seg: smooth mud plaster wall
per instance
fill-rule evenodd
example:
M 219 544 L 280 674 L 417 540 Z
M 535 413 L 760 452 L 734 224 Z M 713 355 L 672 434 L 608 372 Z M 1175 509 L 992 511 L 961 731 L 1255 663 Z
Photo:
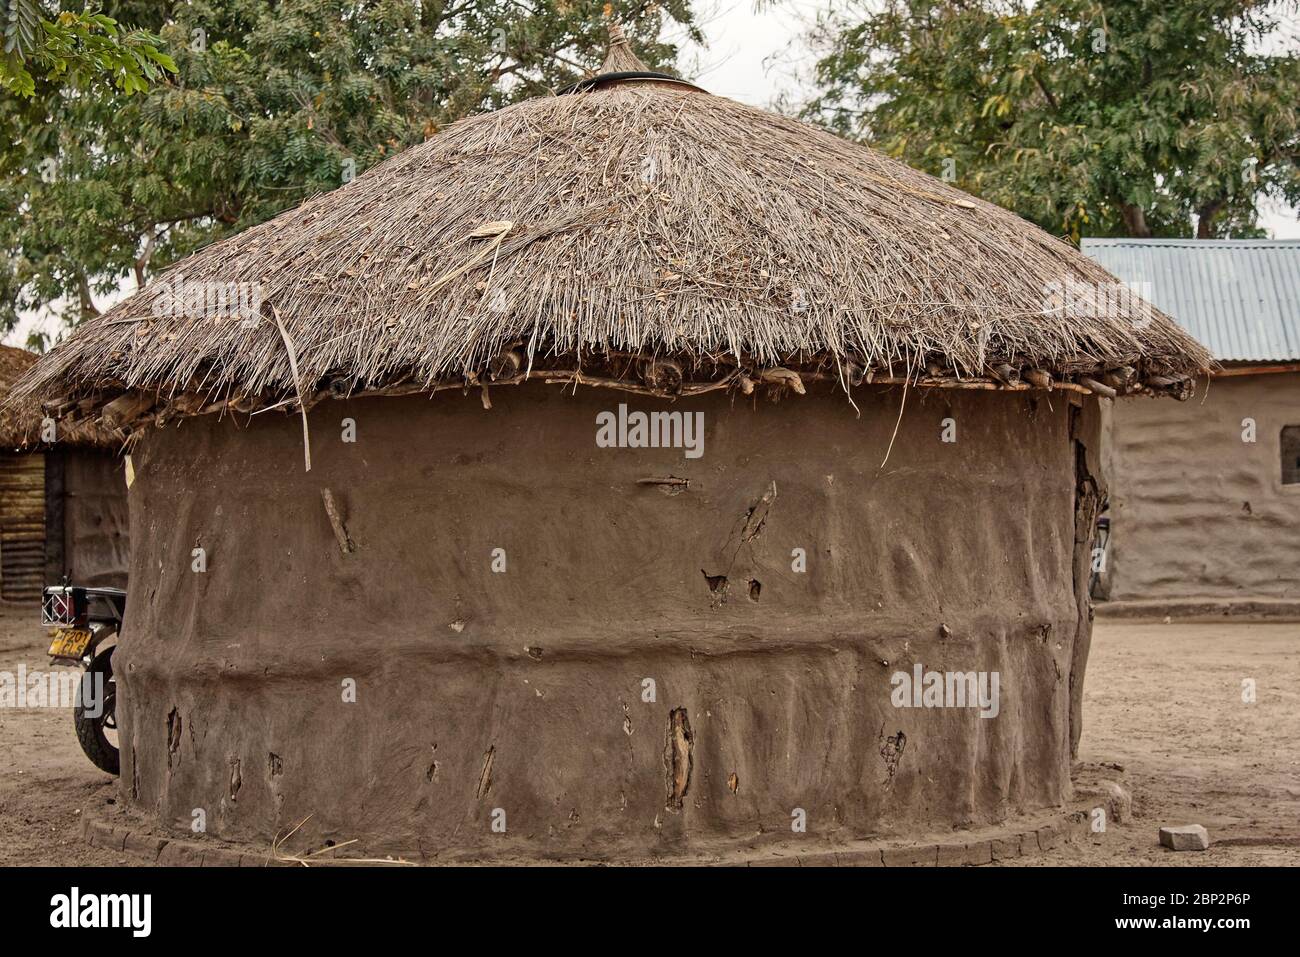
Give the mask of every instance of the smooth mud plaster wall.
M 129 531 L 128 498 L 123 457 L 96 449 L 56 447 L 45 454 L 45 518 L 44 581 L 55 584 L 66 578 L 76 585 L 126 588 L 129 562 Z
M 1186 403 L 1133 399 L 1116 403 L 1110 416 L 1106 471 L 1111 480 L 1109 594 L 1111 600 L 1179 598 L 1300 598 L 1300 485 L 1281 485 L 1280 433 L 1284 425 L 1300 425 L 1300 373 L 1218 377 Z M 1256 442 L 1242 441 L 1245 418 L 1255 419 Z
M 196 419 L 148 435 L 134 453 L 132 590 L 119 660 L 125 800 L 180 830 L 203 808 L 209 834 L 264 841 L 310 816 L 295 842 L 360 840 L 356 852 L 627 858 L 707 849 L 740 840 L 790 839 L 794 809 L 807 813 L 807 837 L 888 836 L 995 821 L 1069 796 L 1070 684 L 1080 684 L 1089 618 L 1076 593 L 1076 447 L 1069 430 L 1078 413 L 1064 396 L 911 391 L 887 465 L 880 467 L 898 418 L 901 390 L 855 390 L 860 419 L 842 395 L 792 397 L 776 405 L 715 395 L 672 405 L 615 392 L 532 386 L 495 389 L 487 412 L 476 394 L 323 403 L 310 414 L 313 471 L 305 474 L 298 418 Z M 688 460 L 681 449 L 596 448 L 596 415 L 623 402 L 633 409 L 704 410 L 704 455 Z M 980 719 L 976 708 L 894 708 L 890 675 L 920 663 L 928 670 L 1000 673 L 999 715 Z M 344 554 L 321 501 L 328 487 L 353 551 Z M 942 419 L 955 419 L 957 442 L 941 443 Z M 356 443 L 340 441 L 345 418 L 356 420 Z M 805 549 L 807 572 L 792 571 L 793 549 Z M 207 572 L 192 571 L 194 548 L 205 549 Z M 495 549 L 504 549 L 505 571 L 493 571 Z M 688 487 L 639 480 L 689 478 Z
M 65 496 L 63 507 L 64 531 L 64 554 L 70 580 L 77 585 L 127 587 L 129 551 L 128 497 L 122 458 L 108 453 L 86 450 L 74 450 L 63 453 Z

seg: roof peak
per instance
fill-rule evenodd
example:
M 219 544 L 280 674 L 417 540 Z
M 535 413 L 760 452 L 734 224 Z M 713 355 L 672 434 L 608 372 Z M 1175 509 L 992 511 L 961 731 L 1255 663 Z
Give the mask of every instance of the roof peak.
M 609 38 L 609 46 L 599 73 L 634 72 L 647 72 L 647 66 L 633 51 L 621 25 L 615 21 L 611 21 L 608 28 Z

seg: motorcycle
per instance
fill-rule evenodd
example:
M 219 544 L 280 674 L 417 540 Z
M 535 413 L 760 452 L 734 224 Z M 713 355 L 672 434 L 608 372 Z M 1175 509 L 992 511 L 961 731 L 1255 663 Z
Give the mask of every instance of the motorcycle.
M 122 589 L 72 586 L 65 584 L 45 587 L 42 599 L 42 624 L 53 628 L 49 653 L 53 664 L 70 664 L 83 668 L 83 680 L 78 683 L 73 711 L 76 736 L 85 754 L 101 770 L 114 775 L 120 774 L 120 757 L 115 710 L 116 692 L 112 661 L 125 609 L 126 592 Z

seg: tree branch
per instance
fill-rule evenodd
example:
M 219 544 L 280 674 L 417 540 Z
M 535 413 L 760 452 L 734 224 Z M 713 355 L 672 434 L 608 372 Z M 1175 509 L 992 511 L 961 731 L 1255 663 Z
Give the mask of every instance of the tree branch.
M 1146 221 L 1144 210 L 1139 206 L 1129 203 L 1122 203 L 1120 207 L 1122 217 L 1131 236 L 1135 238 L 1147 238 L 1151 237 L 1151 231 Z
M 1053 111 L 1059 111 L 1059 104 L 1055 97 L 1035 70 L 1032 74 L 1036 84 L 1047 100 Z
M 79 273 L 77 277 L 78 292 L 81 317 L 82 321 L 98 316 L 100 312 L 94 304 L 92 295 L 87 278 L 84 273 Z
M 145 271 L 150 261 L 158 235 L 157 231 L 151 229 L 147 235 L 140 256 L 134 260 L 133 269 L 138 289 L 143 289 L 147 283 Z
M 1197 239 L 1208 239 L 1213 238 L 1212 227 L 1213 220 L 1226 204 L 1226 198 L 1220 198 L 1202 205 L 1197 211 Z

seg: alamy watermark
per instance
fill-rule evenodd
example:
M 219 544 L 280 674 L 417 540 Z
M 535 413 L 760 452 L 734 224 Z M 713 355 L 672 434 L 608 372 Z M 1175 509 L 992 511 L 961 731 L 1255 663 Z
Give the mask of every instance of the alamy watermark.
M 261 320 L 262 293 L 261 284 L 256 282 L 227 282 L 204 280 L 188 280 L 181 274 L 166 276 L 158 281 L 159 292 L 151 304 L 152 314 L 156 317 L 210 318 L 218 321 L 238 319 L 243 327 L 255 327 Z
M 57 894 L 51 897 L 50 927 L 58 929 L 99 928 L 112 928 L 129 929 L 136 938 L 149 937 L 151 932 L 152 895 L 147 893 L 98 894 L 81 892 L 78 886 L 72 886 L 68 894 Z
M 911 674 L 899 670 L 891 676 L 891 703 L 897 708 L 979 708 L 981 718 L 995 718 L 1000 712 L 1000 672 L 949 672 L 925 671 L 923 665 L 917 662 Z
M 81 703 L 86 717 L 97 718 L 102 714 L 104 702 L 104 675 L 100 672 L 85 672 L 73 670 L 47 671 L 36 670 L 28 671 L 25 664 L 19 664 L 16 672 L 0 671 L 0 708 L 69 708 Z
M 617 412 L 603 411 L 596 415 L 596 445 L 601 448 L 682 448 L 687 459 L 697 459 L 703 455 L 704 441 L 704 415 L 703 411 L 687 412 L 629 412 L 626 403 L 620 403 Z
M 1071 319 L 1104 319 L 1132 321 L 1136 328 L 1143 328 L 1153 320 L 1154 314 L 1150 301 L 1153 293 L 1153 284 L 1145 281 L 1125 282 L 1079 282 L 1069 280 L 1047 282 L 1043 287 L 1042 312 L 1046 315 L 1057 315 Z

